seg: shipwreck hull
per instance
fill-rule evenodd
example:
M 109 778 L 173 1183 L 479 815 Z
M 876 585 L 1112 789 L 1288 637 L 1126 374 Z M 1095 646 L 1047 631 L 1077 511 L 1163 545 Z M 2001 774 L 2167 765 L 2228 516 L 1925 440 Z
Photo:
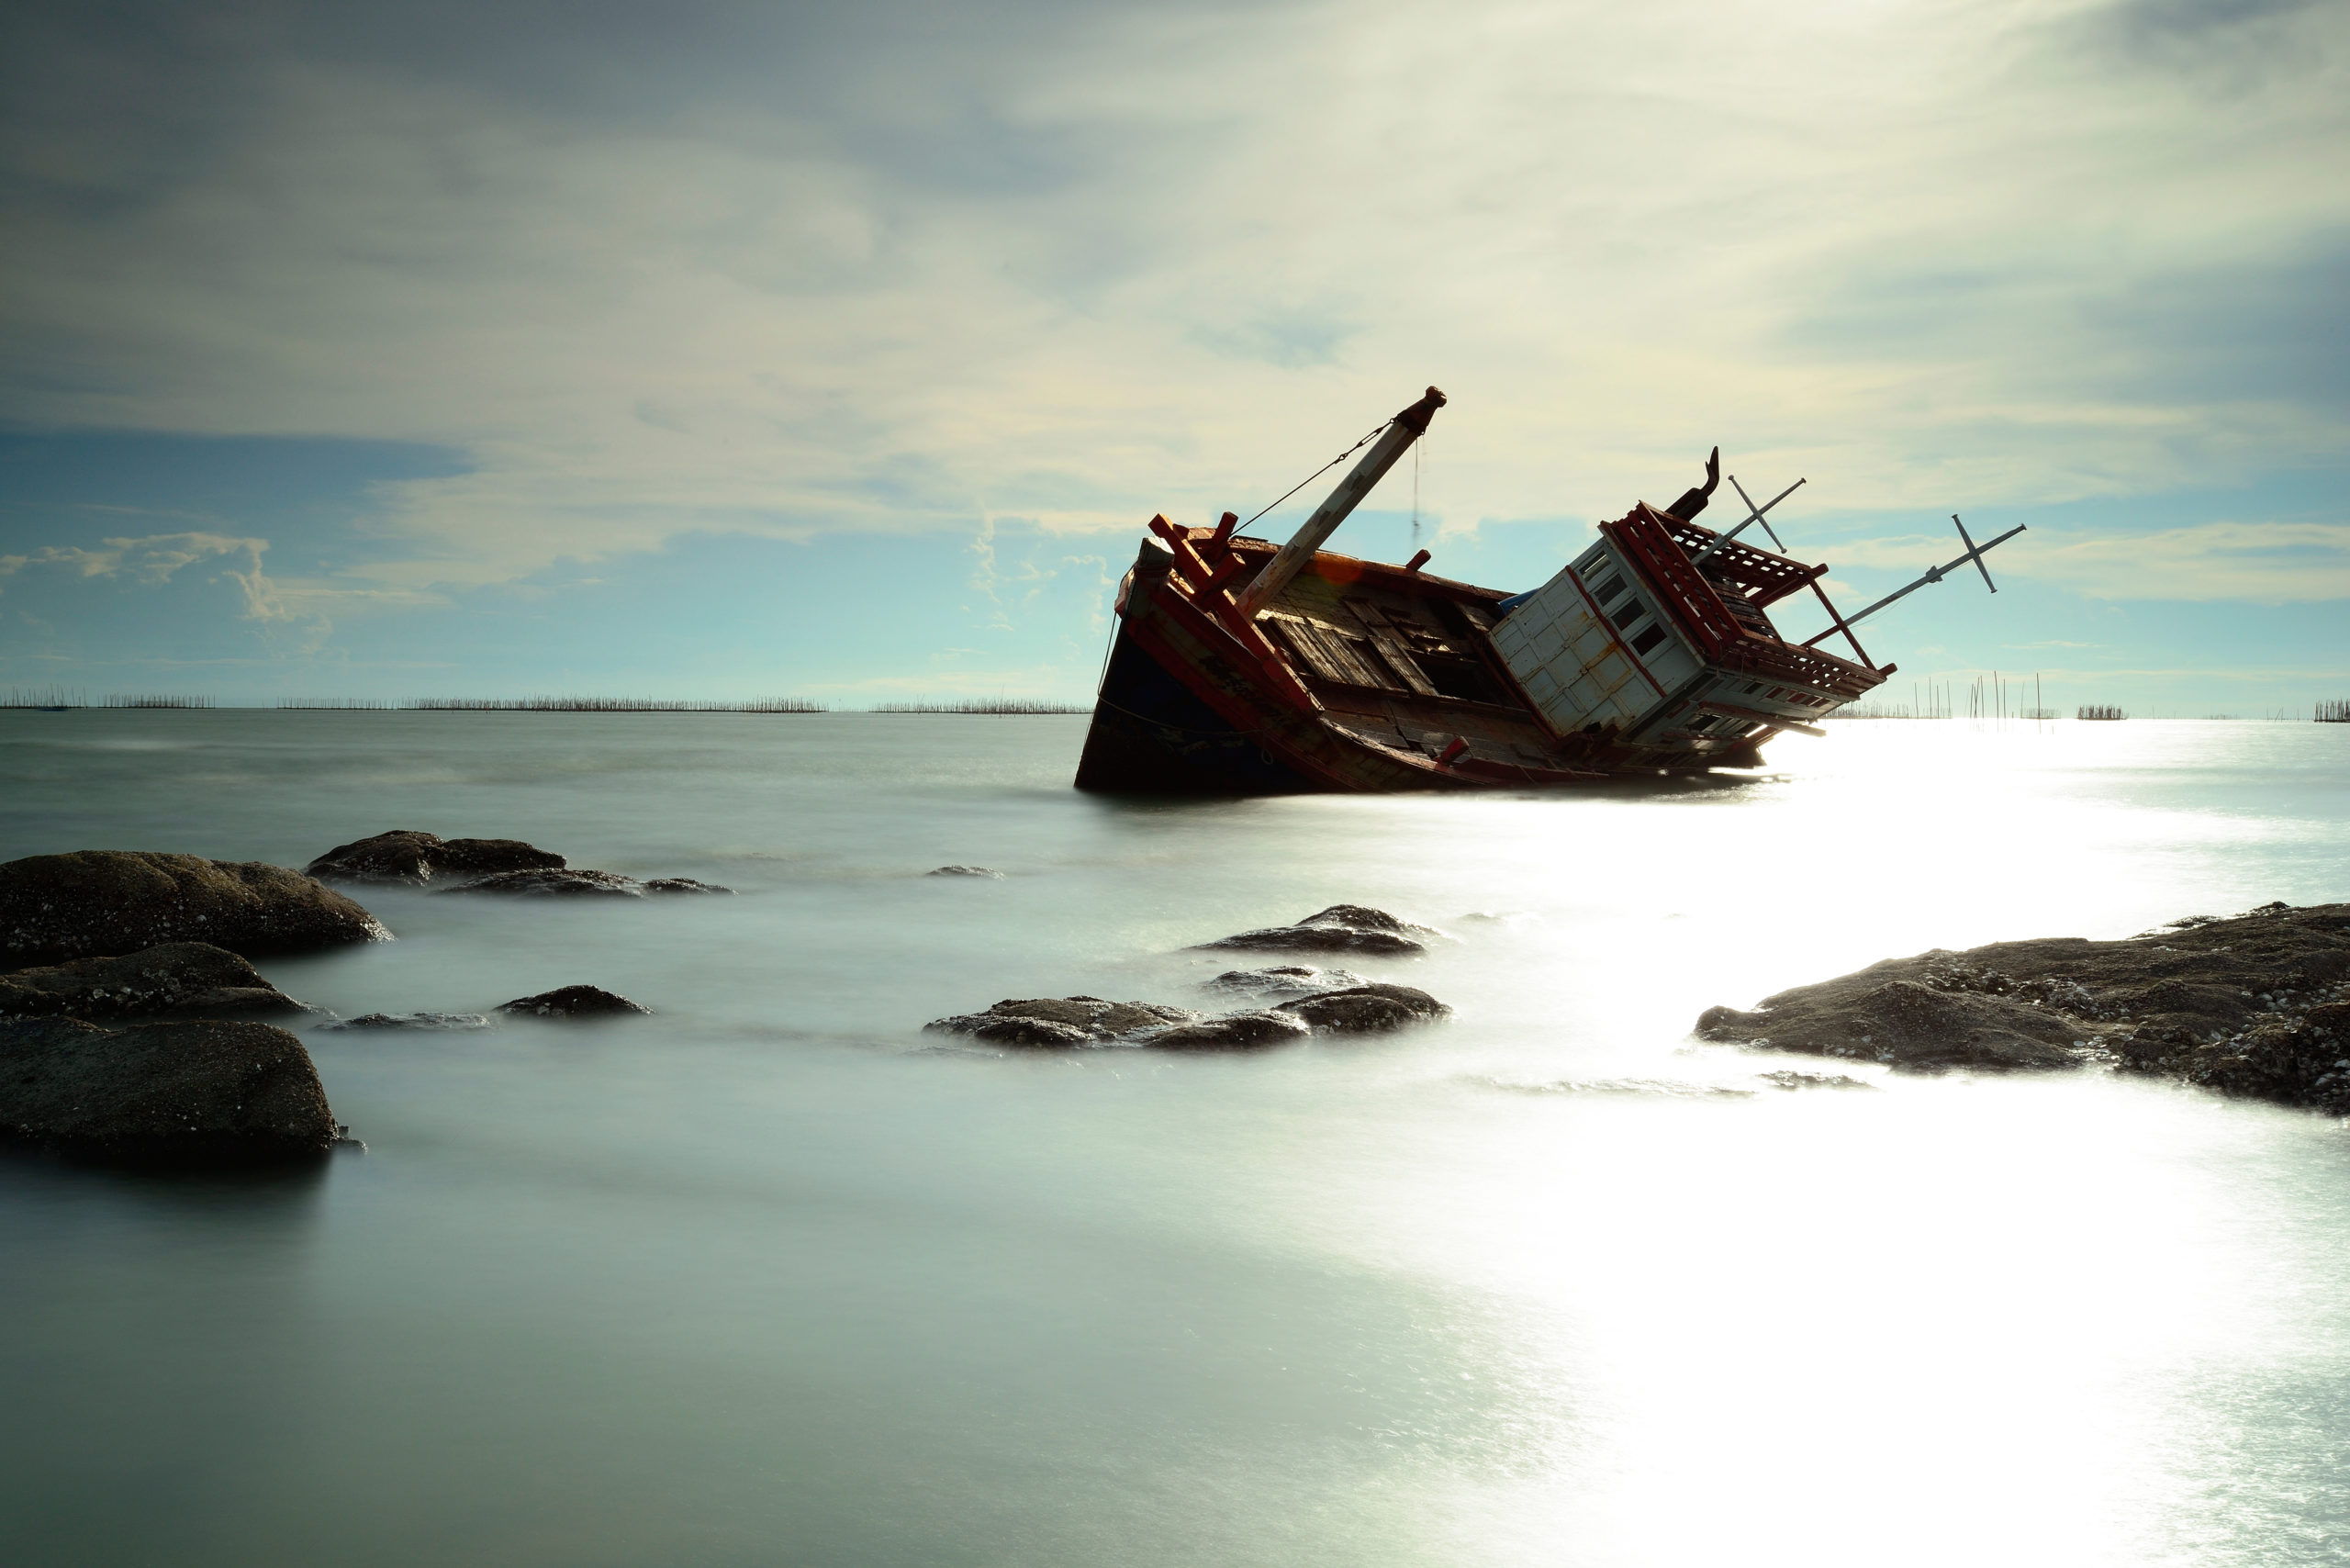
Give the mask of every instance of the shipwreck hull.
M 1816 721 L 1879 686 L 1894 666 L 1874 665 L 1818 585 L 1827 569 L 1752 547 L 1695 523 L 1716 476 L 1666 510 L 1638 503 L 1544 585 L 1516 595 L 1426 574 L 1427 551 L 1398 566 L 1322 550 L 1331 531 L 1421 431 L 1444 398 L 1435 388 L 1383 427 L 1370 453 L 1285 545 L 1244 536 L 1228 511 L 1214 529 L 1180 527 L 1159 515 L 1117 594 L 1117 628 L 1076 782 L 1086 790 L 1169 793 L 1379 792 L 1590 786 L 1617 779 L 1761 767 L 1760 745 L 1787 729 L 1817 734 Z M 1781 635 L 1767 612 L 1772 604 L 1807 589 L 1853 652 L 1850 661 Z
M 1606 773 L 1567 757 L 1489 660 L 1483 660 L 1495 701 L 1453 699 L 1439 693 L 1409 655 L 1392 645 L 1380 671 L 1407 667 L 1422 689 L 1371 684 L 1369 637 L 1352 672 L 1332 663 L 1345 652 L 1325 642 L 1319 669 L 1360 677 L 1352 681 L 1294 669 L 1281 647 L 1261 636 L 1247 640 L 1174 586 L 1174 556 L 1147 543 L 1121 593 L 1116 633 L 1077 777 L 1078 789 L 1108 792 L 1236 794 L 1474 790 L 1598 781 Z M 1321 555 L 1311 583 L 1281 606 L 1291 612 L 1337 580 L 1355 589 L 1372 573 L 1404 577 L 1400 569 Z M 1270 552 L 1260 541 L 1234 540 L 1237 550 Z M 1497 599 L 1491 591 L 1441 584 L 1473 597 Z

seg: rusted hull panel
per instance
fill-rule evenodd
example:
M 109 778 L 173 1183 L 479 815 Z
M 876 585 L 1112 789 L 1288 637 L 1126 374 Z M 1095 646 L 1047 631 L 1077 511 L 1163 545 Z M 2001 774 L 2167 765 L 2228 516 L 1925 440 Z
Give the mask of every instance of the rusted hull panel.
M 1321 789 L 1260 744 L 1259 737 L 1235 727 L 1138 644 L 1122 622 L 1107 666 L 1076 778 L 1077 789 L 1098 792 L 1182 794 L 1258 794 L 1303 792 Z
M 1140 577 L 1131 587 L 1077 778 L 1078 788 L 1110 792 L 1169 793 L 1379 792 L 1492 789 L 1596 781 L 1604 775 L 1572 767 L 1531 765 L 1489 755 L 1492 744 L 1483 735 L 1458 735 L 1465 749 L 1447 762 L 1439 745 L 1411 744 L 1400 728 L 1384 734 L 1365 716 L 1300 708 L 1250 670 L 1248 654 L 1214 622 L 1193 612 L 1163 581 Z

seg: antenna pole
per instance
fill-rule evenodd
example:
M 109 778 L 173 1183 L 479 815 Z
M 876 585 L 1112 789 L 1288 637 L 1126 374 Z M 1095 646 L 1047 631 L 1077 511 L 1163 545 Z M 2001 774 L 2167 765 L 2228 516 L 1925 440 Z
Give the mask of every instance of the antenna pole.
M 1981 558 L 1981 552 L 1976 549 L 1971 538 L 1967 533 L 1958 514 L 1951 514 L 1963 542 L 1967 545 L 1968 556 L 1973 558 L 1989 591 L 1996 594 L 1998 590 L 1987 571 L 1987 567 Z
M 1756 509 L 1733 475 L 1730 482 L 1750 509 L 1749 516 L 1730 530 L 1718 535 L 1691 560 L 1693 565 L 1701 563 L 1752 523 L 1762 521 L 1776 545 L 1780 541 L 1762 516 L 1807 481 L 1800 478 L 1762 507 Z
M 1918 579 L 1807 640 L 1801 645 L 1810 647 L 1841 630 L 1849 634 L 1850 627 L 1924 586 L 1940 581 L 1947 574 L 1972 561 L 1983 573 L 1987 585 L 1990 579 L 1980 557 L 1991 549 L 2026 531 L 2026 525 L 2020 525 L 1977 546 L 1966 534 L 1961 523 L 1960 532 L 1968 547 L 1964 554 L 1942 566 L 1930 568 Z

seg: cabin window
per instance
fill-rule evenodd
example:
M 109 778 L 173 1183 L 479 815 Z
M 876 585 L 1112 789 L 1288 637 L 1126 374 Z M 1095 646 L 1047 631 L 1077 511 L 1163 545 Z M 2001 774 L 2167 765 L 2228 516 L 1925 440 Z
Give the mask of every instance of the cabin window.
M 1611 576 L 1595 590 L 1595 597 L 1596 602 L 1604 608 L 1617 596 L 1623 592 L 1625 586 L 1624 579 L 1619 576 Z
M 1651 625 L 1631 640 L 1629 646 L 1637 654 L 1644 655 L 1664 640 L 1666 633 L 1661 625 Z
M 1688 723 L 1685 727 L 1690 734 L 1701 734 L 1713 728 L 1719 721 L 1716 715 L 1704 715 Z
M 1647 607 L 1636 598 L 1628 600 L 1614 613 L 1611 619 L 1618 629 L 1625 628 L 1647 613 Z

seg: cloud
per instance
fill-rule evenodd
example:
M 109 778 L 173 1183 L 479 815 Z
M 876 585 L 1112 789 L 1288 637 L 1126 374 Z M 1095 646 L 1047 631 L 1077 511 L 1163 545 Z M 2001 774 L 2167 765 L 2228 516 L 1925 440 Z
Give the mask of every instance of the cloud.
M 2240 600 L 2266 604 L 2350 599 L 2350 524 L 2317 522 L 2250 523 L 2221 521 L 2128 537 L 2078 538 L 2058 542 L 2027 556 L 2021 574 L 2061 583 L 2091 597 L 2109 599 Z
M 1613 515 L 1720 439 L 1748 469 L 1832 479 L 1844 505 L 1986 504 L 2140 491 L 2338 453 L 2347 186 L 2308 174 L 2339 162 L 2349 118 L 2326 7 L 2171 0 L 2061 8 L 2063 26 L 1950 0 L 1886 7 L 1463 4 L 1432 31 L 1424 7 L 1072 3 L 665 7 L 657 24 L 624 7 L 431 5 L 12 6 L 0 72 L 0 218 L 12 239 L 0 307 L 0 417 L 30 424 L 356 435 L 463 448 L 469 470 L 386 485 L 388 548 L 342 585 L 396 594 L 519 580 L 557 560 L 610 560 L 690 532 L 967 532 L 999 515 L 1066 534 L 1132 531 L 1155 510 L 1196 521 L 1259 504 L 1433 379 L 1450 390 L 1427 507 L 1462 519 Z M 2208 94 L 2161 71 L 2103 69 L 2112 51 L 2267 36 L 2291 28 L 2297 74 L 2215 115 Z

